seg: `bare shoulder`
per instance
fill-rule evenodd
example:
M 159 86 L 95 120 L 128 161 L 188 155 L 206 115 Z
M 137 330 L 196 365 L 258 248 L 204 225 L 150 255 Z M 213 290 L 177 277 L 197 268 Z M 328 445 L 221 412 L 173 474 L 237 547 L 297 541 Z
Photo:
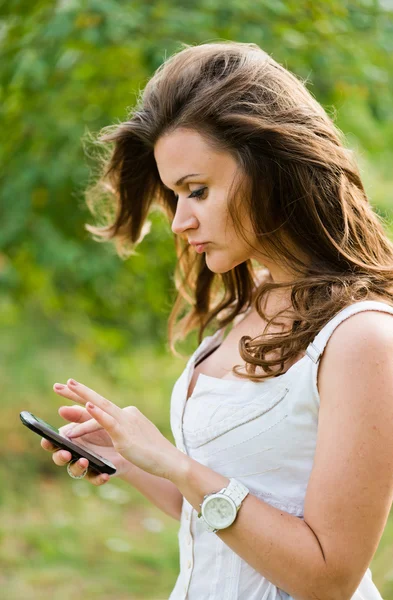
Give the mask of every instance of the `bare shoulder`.
M 340 369 L 340 365 L 346 368 L 353 365 L 366 362 L 370 360 L 376 361 L 381 353 L 385 354 L 393 351 L 393 314 L 376 310 L 368 310 L 351 315 L 337 326 L 328 342 L 322 358 L 318 377 L 323 380 L 324 372 Z M 393 354 L 389 355 L 393 360 Z

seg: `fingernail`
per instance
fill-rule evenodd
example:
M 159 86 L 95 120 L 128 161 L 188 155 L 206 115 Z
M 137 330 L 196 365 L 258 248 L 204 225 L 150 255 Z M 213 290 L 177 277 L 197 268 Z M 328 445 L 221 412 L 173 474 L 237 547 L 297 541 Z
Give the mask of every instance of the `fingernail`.
M 78 385 L 78 384 L 79 383 L 74 380 L 73 379 L 69 379 L 68 382 L 68 384 L 75 386 Z
M 61 390 L 59 389 L 64 389 L 65 386 L 62 384 L 57 383 L 54 385 L 55 389 Z

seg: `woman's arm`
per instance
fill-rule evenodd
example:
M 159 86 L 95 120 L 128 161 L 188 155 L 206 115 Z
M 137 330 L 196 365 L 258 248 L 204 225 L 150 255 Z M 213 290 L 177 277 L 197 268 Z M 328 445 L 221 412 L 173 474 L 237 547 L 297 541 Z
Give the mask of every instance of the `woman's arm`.
M 317 449 L 305 499 L 304 521 L 269 505 L 250 494 L 245 498 L 233 525 L 216 534 L 242 558 L 271 582 L 298 600 L 349 600 L 355 592 L 377 549 L 392 505 L 393 492 L 393 319 L 391 315 L 372 311 L 354 315 L 339 325 L 328 344 L 322 359 L 318 380 L 320 400 Z M 174 467 L 170 478 L 197 512 L 204 495 L 217 491 L 229 483 L 229 479 L 185 456 Z
M 179 490 L 172 482 L 167 479 L 150 474 L 136 466 L 132 465 L 128 472 L 119 478 L 129 483 L 134 487 L 151 502 L 166 514 L 180 521 L 182 507 L 183 497 Z

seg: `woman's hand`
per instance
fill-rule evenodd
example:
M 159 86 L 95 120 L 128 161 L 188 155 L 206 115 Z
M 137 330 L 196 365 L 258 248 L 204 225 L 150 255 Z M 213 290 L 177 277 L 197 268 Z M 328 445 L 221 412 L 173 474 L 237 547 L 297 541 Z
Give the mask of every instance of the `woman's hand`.
M 123 478 L 135 467 L 115 450 L 111 439 L 105 430 L 101 428 L 102 430 L 79 436 L 83 444 L 87 449 L 100 455 L 113 463 L 116 468 L 115 475 L 101 474 L 90 468 L 84 478 L 97 487 L 107 482 L 110 478 L 115 477 Z M 59 429 L 59 433 L 68 437 L 70 431 L 77 427 L 85 426 L 94 421 L 86 409 L 82 406 L 77 406 L 64 406 L 60 407 L 58 412 L 62 418 L 70 422 Z M 41 443 L 42 448 L 52 453 L 53 462 L 58 466 L 64 466 L 72 460 L 72 455 L 68 450 L 61 449 L 43 437 Z M 85 403 L 77 394 L 69 390 L 67 386 L 63 386 L 62 390 L 54 389 L 60 396 L 84 405 Z M 77 476 L 81 474 L 89 465 L 88 459 L 84 458 L 80 458 L 77 462 L 73 463 L 70 468 L 73 474 Z
M 77 426 L 72 432 L 67 434 L 70 439 L 83 435 L 96 435 L 104 429 L 111 440 L 115 451 L 132 464 L 151 474 L 173 480 L 183 475 L 183 471 L 186 467 L 188 457 L 182 453 L 161 434 L 157 427 L 134 406 L 130 406 L 123 409 L 82 384 L 69 379 L 67 383 L 67 388 L 79 397 L 79 402 L 84 401 L 86 410 L 92 418 Z

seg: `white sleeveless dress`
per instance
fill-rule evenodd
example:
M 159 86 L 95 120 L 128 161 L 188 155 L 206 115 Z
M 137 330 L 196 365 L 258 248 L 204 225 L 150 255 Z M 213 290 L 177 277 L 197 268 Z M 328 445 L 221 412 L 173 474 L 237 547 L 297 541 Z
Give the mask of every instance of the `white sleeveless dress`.
M 200 463 L 229 478 L 235 478 L 247 486 L 251 493 L 267 503 L 300 518 L 304 515 L 304 501 L 315 454 L 320 400 L 317 385 L 318 361 L 332 333 L 343 320 L 360 311 L 375 310 L 393 314 L 393 307 L 381 301 L 363 301 L 351 305 L 342 310 L 329 321 L 309 345 L 304 356 L 282 375 L 257 383 L 246 380 L 227 380 L 199 374 L 193 393 L 187 402 L 187 392 L 196 361 L 220 344 L 224 337 L 224 329 L 205 338 L 189 360 L 172 393 L 170 418 L 172 432 L 178 448 Z M 188 501 L 184 498 L 178 536 L 180 553 L 180 573 L 169 600 L 294 600 L 291 596 L 271 583 L 234 552 L 216 534 L 207 532 L 197 518 L 197 512 Z M 372 580 L 372 571 L 368 568 L 352 600 L 383 600 Z

